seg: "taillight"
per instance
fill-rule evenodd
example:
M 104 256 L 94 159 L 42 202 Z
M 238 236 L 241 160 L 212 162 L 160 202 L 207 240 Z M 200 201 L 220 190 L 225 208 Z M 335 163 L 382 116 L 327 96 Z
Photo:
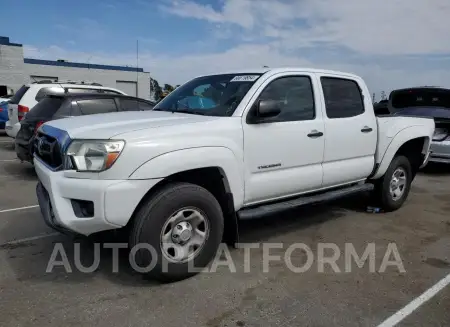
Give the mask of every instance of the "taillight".
M 45 121 L 39 121 L 36 125 L 35 127 L 34 134 L 36 134 L 39 128 L 44 122 Z
M 27 113 L 29 112 L 29 108 L 25 106 L 19 105 L 18 106 L 18 120 L 21 121 L 24 117 L 26 114 Z

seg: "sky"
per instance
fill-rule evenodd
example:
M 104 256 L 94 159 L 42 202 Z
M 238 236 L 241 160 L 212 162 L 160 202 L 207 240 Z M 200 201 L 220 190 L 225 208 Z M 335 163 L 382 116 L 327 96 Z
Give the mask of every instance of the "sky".
M 265 65 L 272 67 L 308 67 L 338 70 L 358 74 L 365 79 L 371 91 L 380 96 L 380 92 L 404 87 L 430 85 L 450 87 L 450 0 L 208 0 L 86 0 L 68 1 L 1 0 L 1 11 L 0 35 L 10 37 L 10 41 L 23 44 L 25 57 L 55 60 L 64 58 L 69 61 L 136 66 L 142 67 L 161 83 L 181 84 L 198 75 L 240 69 L 260 68 Z

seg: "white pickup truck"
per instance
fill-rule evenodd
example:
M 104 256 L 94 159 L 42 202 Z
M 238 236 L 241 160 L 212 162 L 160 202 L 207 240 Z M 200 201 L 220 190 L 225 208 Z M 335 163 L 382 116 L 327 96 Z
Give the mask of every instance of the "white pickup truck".
M 369 89 L 361 78 L 351 74 L 321 70 L 294 68 L 251 70 L 197 77 L 189 81 L 175 90 L 149 112 L 127 112 L 85 116 L 51 121 L 41 126 L 36 139 L 35 168 L 39 179 L 37 194 L 44 219 L 50 226 L 59 231 L 88 235 L 101 231 L 125 228 L 130 237 L 130 247 L 144 242 L 156 251 L 139 250 L 136 256 L 139 265 L 154 267 L 148 274 L 155 278 L 168 281 L 180 280 L 193 275 L 211 262 L 221 242 L 238 242 L 238 220 L 270 215 L 277 220 L 277 213 L 305 204 L 332 199 L 357 192 L 371 191 L 382 210 L 392 211 L 401 207 L 407 197 L 416 172 L 426 164 L 434 131 L 434 119 L 407 117 L 375 117 Z

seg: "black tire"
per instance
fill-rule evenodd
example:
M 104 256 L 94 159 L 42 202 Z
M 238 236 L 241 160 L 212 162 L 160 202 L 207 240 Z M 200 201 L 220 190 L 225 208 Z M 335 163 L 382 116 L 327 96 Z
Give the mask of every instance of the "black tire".
M 200 270 L 208 265 L 214 257 L 221 242 L 224 228 L 224 219 L 221 207 L 216 198 L 207 190 L 197 185 L 186 183 L 173 183 L 165 186 L 144 203 L 136 214 L 130 233 L 130 246 L 132 247 L 140 243 L 146 243 L 155 249 L 156 258 L 147 250 L 140 250 L 135 253 L 135 262 L 140 267 L 155 266 L 149 272 L 145 272 L 146 277 L 158 280 L 162 282 L 173 282 L 185 279 L 197 274 Z M 209 235 L 199 251 L 198 255 L 189 262 L 175 263 L 165 260 L 161 246 L 161 232 L 168 219 L 176 212 L 185 207 L 196 207 L 206 216 L 209 226 Z M 190 268 L 195 267 L 194 271 Z
M 392 161 L 387 170 L 385 174 L 376 184 L 374 193 L 376 202 L 380 206 L 383 211 L 388 212 L 394 211 L 398 209 L 403 205 L 407 198 L 410 190 L 413 177 L 410 160 L 404 156 L 396 156 Z M 406 178 L 406 182 L 403 193 L 398 199 L 394 199 L 390 192 L 390 184 L 394 173 L 398 168 L 402 168 L 404 170 Z

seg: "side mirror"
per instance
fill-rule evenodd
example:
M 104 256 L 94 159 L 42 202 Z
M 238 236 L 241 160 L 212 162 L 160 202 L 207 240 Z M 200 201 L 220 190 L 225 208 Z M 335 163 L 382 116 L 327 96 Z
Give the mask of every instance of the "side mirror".
M 259 100 L 257 104 L 256 105 L 256 117 L 259 118 L 267 118 L 276 116 L 281 113 L 281 108 L 280 101 L 274 100 Z
M 256 124 L 264 122 L 264 119 L 267 118 L 274 117 L 281 113 L 281 105 L 280 101 L 276 100 L 259 100 L 255 105 L 247 117 L 247 124 Z

